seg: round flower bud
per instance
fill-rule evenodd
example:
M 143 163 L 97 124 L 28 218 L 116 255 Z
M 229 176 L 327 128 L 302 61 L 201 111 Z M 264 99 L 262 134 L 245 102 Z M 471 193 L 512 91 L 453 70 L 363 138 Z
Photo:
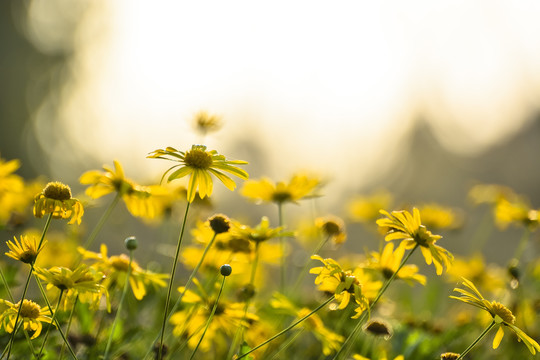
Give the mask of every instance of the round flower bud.
M 222 214 L 218 214 L 214 215 L 208 219 L 210 226 L 215 233 L 218 234 L 228 232 L 230 228 L 230 221 L 227 216 L 226 216 Z
M 128 250 L 134 250 L 137 248 L 138 244 L 136 237 L 132 236 L 125 239 L 125 245 Z
M 220 267 L 220 271 L 221 275 L 226 276 L 224 277 L 231 275 L 232 271 L 232 267 L 228 264 L 225 264 Z

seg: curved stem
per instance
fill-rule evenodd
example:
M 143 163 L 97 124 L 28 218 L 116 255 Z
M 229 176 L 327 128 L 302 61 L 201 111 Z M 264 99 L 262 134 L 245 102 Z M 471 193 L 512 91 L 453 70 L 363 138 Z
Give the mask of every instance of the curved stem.
M 133 254 L 133 250 L 129 249 L 129 260 L 127 273 L 123 291 L 121 297 L 115 317 L 110 332 L 103 359 L 107 360 L 109 355 L 109 351 L 111 346 L 114 333 L 122 308 L 124 300 L 129 288 L 129 279 L 131 274 L 132 266 Z
M 249 354 L 253 352 L 272 341 L 278 337 L 284 334 L 295 327 L 302 322 L 329 303 L 334 300 L 335 296 L 336 295 L 332 295 L 332 296 L 309 313 L 286 328 L 280 332 L 253 348 L 249 351 L 243 354 L 239 355 L 236 359 L 238 360 L 245 357 Z
M 350 349 L 350 342 L 355 338 L 356 334 L 360 329 L 367 314 L 369 314 L 373 308 L 395 278 L 401 269 L 412 255 L 419 245 L 417 243 L 415 246 L 407 255 L 402 261 L 397 269 L 387 281 L 385 282 L 375 298 L 370 304 L 367 310 L 361 316 L 358 320 L 357 324 L 353 330 L 342 345 L 339 351 L 335 355 L 331 360 L 335 360 L 339 359 L 340 355 L 344 354 L 344 357 L 348 356 Z
M 106 210 L 103 214 L 94 228 L 86 241 L 83 245 L 84 249 L 88 249 L 92 244 L 95 239 L 101 230 L 106 221 L 109 217 L 113 209 L 114 209 L 121 197 L 121 196 L 118 192 L 115 197 L 111 203 L 109 205 Z
M 54 321 L 55 323 L 57 313 L 58 313 L 62 298 L 64 291 L 65 290 L 61 290 L 58 299 L 56 307 L 54 314 L 52 314 L 51 325 Z M 48 339 L 48 334 L 49 336 L 51 326 L 50 325 L 47 329 L 44 340 L 43 340 L 39 353 L 38 358 L 39 360 L 42 356 L 43 351 Z
M 460 354 L 458 358 L 455 360 L 459 360 L 461 359 L 471 350 L 476 346 L 478 342 L 482 340 L 492 328 L 496 325 L 496 321 L 492 321 L 490 325 L 469 345 L 464 352 Z
M 207 321 L 203 332 L 197 344 L 190 357 L 190 360 L 192 360 L 200 345 L 206 333 L 214 315 L 218 306 L 218 304 L 222 291 L 224 287 L 226 276 L 223 276 L 222 283 L 212 310 L 210 316 L 209 316 Z
M 178 261 L 179 254 L 183 237 L 184 232 L 189 209 L 190 205 L 189 201 L 186 206 L 186 210 L 184 216 L 182 226 L 178 240 L 177 245 L 176 251 L 171 271 L 168 289 L 166 300 L 165 307 L 163 314 L 163 320 L 160 335 L 160 339 L 158 356 L 158 360 L 162 360 L 163 356 L 163 342 L 165 329 L 169 311 L 168 311 L 174 278 Z

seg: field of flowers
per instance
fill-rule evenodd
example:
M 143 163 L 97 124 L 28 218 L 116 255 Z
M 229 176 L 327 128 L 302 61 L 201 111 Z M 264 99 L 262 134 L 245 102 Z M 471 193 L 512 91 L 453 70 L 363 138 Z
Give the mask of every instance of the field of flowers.
M 351 196 L 340 214 L 328 214 L 313 204 L 326 195 L 322 179 L 300 172 L 283 181 L 275 181 L 271 176 L 255 179 L 249 178 L 249 163 L 231 158 L 201 144 L 152 150 L 147 157 L 163 163 L 164 173 L 160 183 L 142 186 L 129 179 L 119 161 L 80 175 L 85 194 L 72 194 L 70 187 L 59 179 L 29 181 L 16 174 L 21 164 L 17 159 L 0 159 L 0 231 L 4 236 L 4 257 L 0 264 L 0 343 L 3 359 L 329 359 L 382 360 L 533 359 L 540 350 L 540 258 L 534 253 L 539 214 L 525 197 L 502 185 L 478 184 L 465 195 L 473 206 L 482 207 L 489 221 L 478 225 L 479 233 L 516 226 L 522 229 L 523 237 L 507 240 L 516 244 L 514 253 L 507 255 L 507 267 L 488 264 L 481 253 L 452 254 L 452 237 L 468 217 L 467 211 L 433 203 L 396 206 L 391 193 L 383 190 Z M 123 253 L 114 252 L 105 230 L 120 206 L 156 233 L 152 247 L 157 248 L 164 243 L 159 227 L 174 227 L 176 241 L 162 267 L 138 262 L 138 251 L 145 251 L 134 234 L 126 232 Z M 233 214 L 213 213 L 213 187 L 224 187 L 252 202 L 251 207 L 264 207 L 270 213 L 252 224 L 235 219 L 250 218 L 239 211 Z M 363 227 L 379 246 L 355 254 L 348 249 L 347 242 L 356 240 L 346 230 L 352 224 Z M 202 113 L 196 118 L 201 138 L 219 127 L 218 118 Z M 77 230 L 89 212 L 100 213 L 99 221 L 86 227 L 88 232 Z M 292 206 L 306 214 L 301 221 L 287 217 Z

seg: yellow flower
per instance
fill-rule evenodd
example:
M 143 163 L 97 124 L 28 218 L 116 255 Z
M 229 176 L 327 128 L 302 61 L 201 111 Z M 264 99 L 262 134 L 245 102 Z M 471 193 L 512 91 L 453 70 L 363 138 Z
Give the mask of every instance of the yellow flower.
M 24 330 L 28 330 L 33 332 L 31 339 L 33 339 L 39 336 L 42 330 L 42 323 L 51 323 L 52 320 L 48 309 L 42 309 L 40 305 L 30 300 L 24 299 L 22 305 L 19 318 L 23 325 Z M 20 300 L 18 303 L 14 304 L 6 300 L 0 299 L 0 304 L 8 306 L 8 307 L 0 316 L 0 323 L 7 333 L 12 333 L 14 329 L 20 305 Z
M 485 203 L 490 204 L 494 204 L 504 199 L 507 200 L 512 201 L 518 197 L 511 188 L 499 185 L 493 184 L 477 184 L 471 188 L 468 195 L 470 200 L 475 204 L 481 204 Z
M 65 219 L 72 218 L 67 224 L 72 224 L 76 222 L 80 224 L 84 211 L 83 207 L 79 200 L 72 197 L 70 187 L 59 182 L 51 182 L 46 185 L 42 192 L 35 196 L 35 202 L 33 212 L 35 217 L 41 218 L 46 214 L 52 214 L 52 217 L 56 219 Z
M 167 191 L 159 186 L 144 186 L 136 184 L 132 180 L 125 177 L 123 168 L 119 162 L 114 159 L 114 170 L 107 166 L 103 166 L 104 171 L 94 170 L 85 172 L 79 179 L 80 183 L 84 185 L 90 185 L 85 192 L 88 196 L 94 199 L 116 192 L 123 200 L 128 210 L 132 215 L 137 217 L 154 218 L 157 212 L 156 207 L 159 205 L 154 202 L 154 197 L 159 196 L 165 196 Z
M 38 250 L 38 242 L 36 238 L 32 236 L 32 240 L 28 240 L 28 236 L 23 236 L 22 234 L 20 244 L 16 237 L 14 237 L 14 241 L 7 241 L 7 245 L 10 250 L 11 251 L 4 253 L 9 257 L 27 264 L 33 264 L 46 242 L 45 239 Z
M 393 200 L 391 193 L 385 190 L 379 190 L 370 195 L 354 197 L 348 204 L 348 210 L 350 215 L 354 221 L 365 222 L 372 222 L 380 216 L 379 209 L 389 208 L 392 204 Z
M 106 297 L 108 309 L 110 312 L 110 304 L 107 289 L 100 283 L 103 279 L 103 274 L 82 264 L 73 270 L 63 267 L 55 267 L 47 269 L 36 267 L 34 269 L 38 277 L 47 282 L 47 289 L 56 288 L 64 292 L 63 308 L 65 310 L 72 306 L 77 296 L 82 303 L 89 303 L 94 309 L 98 306 L 102 296 Z
M 216 150 L 207 151 L 205 145 L 193 145 L 191 150 L 185 152 L 179 151 L 172 147 L 168 147 L 164 150 L 160 149 L 151 152 L 148 158 L 166 159 L 180 163 L 170 168 L 164 173 L 163 178 L 170 172 L 174 170 L 168 177 L 168 182 L 190 175 L 187 193 L 187 199 L 190 203 L 194 201 L 197 189 L 201 199 L 211 195 L 213 191 L 213 182 L 210 174 L 212 174 L 222 182 L 229 190 L 233 191 L 236 187 L 235 182 L 223 172 L 227 172 L 240 178 L 245 180 L 249 177 L 248 173 L 234 165 L 244 165 L 248 162 L 239 160 L 228 160 L 222 155 L 218 154 Z
M 91 266 L 95 268 L 106 276 L 103 285 L 108 289 L 114 286 L 124 287 L 129 267 L 129 256 L 123 254 L 116 256 L 112 256 L 108 257 L 108 252 L 106 244 L 102 244 L 100 248 L 100 253 L 85 250 L 80 246 L 78 250 L 82 254 L 84 259 L 91 259 L 96 261 Z M 140 300 L 147 294 L 146 286 L 163 287 L 167 285 L 164 280 L 168 278 L 168 274 L 162 274 L 154 273 L 150 271 L 142 269 L 136 262 L 132 260 L 131 267 L 131 272 L 129 282 L 134 295 L 136 299 Z
M 383 352 L 379 357 L 375 359 L 376 358 L 371 359 L 357 354 L 354 354 L 353 357 L 354 360 L 386 360 L 388 359 L 386 354 L 383 350 Z M 403 355 L 399 355 L 395 357 L 394 360 L 403 360 L 405 359 Z
M 321 343 L 323 354 L 328 356 L 340 349 L 341 344 L 345 339 L 344 337 L 326 328 L 321 318 L 316 314 L 312 314 L 311 316 L 301 323 L 304 328 L 305 329 L 313 334 L 317 340 Z M 270 301 L 270 305 L 274 308 L 280 310 L 285 314 L 299 318 L 301 318 L 309 314 L 311 310 L 307 308 L 300 308 L 296 306 L 283 295 L 276 292 Z
M 330 258 L 324 259 L 318 255 L 313 255 L 311 258 L 322 262 L 324 266 L 311 268 L 309 273 L 316 274 L 315 284 L 323 291 L 334 293 L 336 300 L 340 303 L 335 309 L 344 309 L 349 303 L 353 299 L 358 306 L 355 310 L 358 313 L 352 318 L 357 318 L 361 315 L 363 311 L 369 308 L 369 299 L 375 297 L 377 292 L 382 285 L 380 281 L 371 281 L 367 275 L 362 270 L 358 268 L 353 271 L 342 269 L 338 262 Z
M 247 181 L 242 189 L 241 194 L 246 197 L 256 201 L 273 202 L 279 204 L 287 202 L 297 203 L 297 201 L 305 198 L 309 198 L 319 196 L 314 192 L 320 185 L 320 180 L 317 178 L 311 178 L 304 174 L 294 174 L 289 183 L 279 182 L 276 184 L 266 177 L 259 180 L 255 180 Z
M 295 234 L 291 232 L 287 232 L 283 231 L 283 227 L 271 228 L 268 217 L 262 217 L 261 222 L 257 226 L 253 228 L 246 225 L 242 225 L 237 223 L 231 231 L 232 236 L 249 240 L 255 243 L 259 243 L 273 238 L 291 236 Z
M 519 224 L 528 227 L 533 231 L 539 224 L 539 210 L 534 209 L 533 210 L 525 199 L 516 199 L 512 202 L 505 199 L 501 199 L 496 204 L 494 208 L 495 222 L 500 229 L 506 229 L 511 224 Z
M 0 194 L 7 192 L 20 192 L 23 188 L 24 184 L 23 180 L 19 175 L 13 174 L 20 166 L 20 161 L 17 159 L 6 161 L 0 157 Z
M 389 229 L 385 239 L 386 241 L 401 240 L 401 245 L 406 249 L 411 249 L 418 245 L 428 265 L 432 263 L 435 265 L 437 274 L 442 275 L 443 265 L 447 268 L 450 266 L 453 256 L 449 251 L 435 244 L 442 236 L 438 235 L 433 235 L 421 222 L 420 211 L 414 207 L 412 216 L 407 210 L 397 211 L 392 211 L 391 214 L 384 210 L 379 211 L 388 218 L 376 220 L 379 227 Z
M 210 132 L 214 132 L 218 130 L 222 127 L 222 117 L 217 115 L 211 115 L 205 111 L 199 111 L 195 116 L 193 122 L 193 126 L 197 132 L 204 136 L 205 135 Z
M 455 209 L 448 207 L 443 206 L 433 203 L 429 204 L 426 204 L 419 207 L 423 224 L 427 227 L 431 229 L 456 229 L 460 227 L 463 222 L 461 214 Z
M 504 327 L 510 328 L 527 347 L 532 355 L 536 354 L 536 351 L 540 351 L 540 346 L 535 340 L 531 338 L 520 329 L 514 325 L 515 318 L 511 311 L 503 305 L 495 301 L 490 302 L 484 298 L 472 282 L 464 278 L 462 284 L 469 290 L 457 288 L 453 290 L 461 294 L 459 297 L 455 296 L 450 296 L 450 298 L 456 299 L 484 310 L 488 312 L 492 317 L 494 323 L 498 326 L 498 330 L 493 341 L 493 349 L 495 349 L 499 346 L 504 334 Z
M 342 219 L 334 216 L 327 216 L 325 217 L 320 217 L 315 219 L 315 224 L 317 228 L 319 228 L 323 235 L 331 239 L 334 243 L 338 245 L 344 243 L 347 238 L 347 234 L 345 230 L 345 225 Z
M 463 277 L 468 279 L 482 288 L 486 289 L 492 293 L 504 290 L 506 286 L 505 280 L 506 272 L 505 270 L 495 265 L 487 266 L 482 255 L 480 254 L 476 254 L 467 258 L 457 257 L 454 261 L 451 268 L 449 268 L 447 274 L 449 281 L 453 282 L 460 281 Z
M 385 279 L 389 280 L 399 267 L 402 261 L 406 247 L 399 246 L 394 252 L 394 247 L 393 243 L 388 243 L 383 249 L 382 253 L 376 252 L 371 252 L 371 258 L 366 267 L 372 269 L 379 271 Z M 413 264 L 405 264 L 396 275 L 396 278 L 402 279 L 408 281 L 415 281 L 423 285 L 426 283 L 426 278 L 424 275 L 418 274 L 418 267 Z
M 250 328 L 251 324 L 255 322 L 259 319 L 256 315 L 250 312 L 244 312 L 244 303 L 230 303 L 220 300 L 213 318 L 204 337 L 199 349 L 205 352 L 209 351 L 213 345 L 217 351 L 217 348 L 228 349 L 229 344 L 229 340 L 233 338 L 238 327 L 243 326 Z M 190 290 L 186 290 L 182 301 L 186 306 L 181 310 L 172 315 L 170 321 L 174 325 L 173 334 L 178 337 L 188 337 L 188 347 L 195 348 L 199 339 L 196 335 L 202 331 L 214 305 L 215 299 L 200 295 Z M 178 292 L 183 293 L 185 289 L 184 287 L 179 287 Z

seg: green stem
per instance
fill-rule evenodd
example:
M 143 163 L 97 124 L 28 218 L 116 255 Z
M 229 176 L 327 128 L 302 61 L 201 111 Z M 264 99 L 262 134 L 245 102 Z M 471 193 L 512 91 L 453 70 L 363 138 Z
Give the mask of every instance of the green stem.
M 344 356 L 342 357 L 347 357 L 350 351 L 350 342 L 355 338 L 356 334 L 360 329 L 366 316 L 376 304 L 381 297 L 402 268 L 411 256 L 418 247 L 420 245 L 416 244 L 413 248 L 402 261 L 398 268 L 386 282 L 385 282 L 375 298 L 370 304 L 366 312 L 364 312 L 358 320 L 356 326 L 342 345 L 339 351 L 335 355 L 331 360 L 337 360 L 343 352 Z
M 288 339 L 286 343 L 281 346 L 278 350 L 270 359 L 270 360 L 279 359 L 279 355 L 288 348 L 289 348 L 292 343 L 301 335 L 303 334 L 304 330 L 304 328 L 302 328 L 293 336 L 289 339 Z
M 58 299 L 55 311 L 52 315 L 51 324 L 55 322 L 57 313 L 58 313 L 62 298 L 64 291 L 65 290 L 61 290 Z M 48 334 L 49 336 L 51 326 L 50 325 L 47 329 L 46 333 L 39 352 L 38 358 L 39 360 L 42 356 L 43 351 L 48 339 Z
M 101 217 L 84 244 L 84 249 L 89 249 L 95 239 L 101 230 L 103 226 L 111 214 L 113 209 L 114 209 L 118 202 L 121 198 L 121 196 L 118 192 L 115 197 Z
M 525 249 L 530 237 L 530 231 L 528 227 L 525 227 L 525 228 L 519 243 L 517 247 L 513 258 L 517 260 L 519 262 L 525 250 Z
M 295 283 L 294 289 L 298 289 L 307 272 L 307 269 L 312 259 L 310 258 L 312 257 L 308 258 L 303 267 Z M 328 237 L 322 239 L 315 248 L 312 252 L 312 255 L 318 254 L 318 253 L 329 240 L 332 236 L 326 236 Z
M 204 330 L 197 344 L 190 357 L 190 360 L 192 360 L 198 349 L 206 333 L 214 315 L 218 306 L 219 299 L 223 290 L 226 277 L 227 276 L 223 276 L 222 283 L 215 302 L 210 315 L 207 320 Z
M 66 329 L 66 336 L 69 336 L 69 333 L 71 326 L 75 310 L 78 303 L 79 296 L 77 295 L 75 299 L 74 304 L 70 313 Z M 64 359 L 63 358 L 64 353 L 65 349 L 65 343 L 63 343 L 61 349 L 59 357 L 60 360 Z
M 477 343 L 481 341 L 487 334 L 496 324 L 496 322 L 492 321 L 490 325 L 470 344 L 464 352 L 460 354 L 458 358 L 455 360 L 458 360 L 462 359 L 465 355 L 477 345 Z
M 31 269 L 27 277 L 19 307 L 14 325 L 14 329 L 10 337 L 8 344 L 7 360 L 9 359 L 11 353 L 11 349 L 14 338 L 16 332 L 18 320 L 19 320 L 22 307 L 26 294 L 31 277 L 33 272 L 33 268 L 37 258 L 37 254 L 35 259 L 30 263 Z M 37 249 L 39 251 L 44 240 L 46 234 L 50 225 L 52 218 L 52 214 L 49 214 L 46 221 Z
M 280 332 L 253 348 L 247 352 L 238 356 L 237 359 L 238 360 L 245 357 L 249 354 L 253 352 L 272 341 L 278 337 L 284 334 L 295 327 L 302 322 L 329 303 L 334 300 L 335 296 L 336 295 L 332 295 L 332 296 L 309 313 L 286 328 Z
M 286 265 L 285 246 L 285 242 L 284 237 L 280 237 L 280 249 L 282 253 L 280 267 L 281 265 L 280 274 L 280 292 L 284 294 L 285 287 L 285 283 Z M 283 226 L 283 206 L 282 202 L 278 202 L 278 226 L 281 227 Z
M 163 356 L 163 343 L 164 335 L 166 324 L 168 317 L 168 311 L 174 279 L 174 277 L 178 261 L 179 254 L 183 237 L 184 232 L 189 209 L 190 205 L 189 201 L 186 206 L 186 210 L 184 216 L 182 226 L 178 240 L 177 245 L 175 256 L 172 267 L 170 277 L 167 295 L 166 299 L 165 308 L 163 314 L 163 320 L 160 335 L 160 339 L 158 356 L 158 360 L 162 360 Z
M 129 249 L 129 260 L 127 273 L 123 291 L 121 297 L 115 317 L 110 332 L 103 359 L 106 360 L 109 358 L 109 353 L 114 333 L 122 308 L 125 298 L 129 288 L 129 279 L 131 274 L 131 270 L 133 257 L 133 250 Z

